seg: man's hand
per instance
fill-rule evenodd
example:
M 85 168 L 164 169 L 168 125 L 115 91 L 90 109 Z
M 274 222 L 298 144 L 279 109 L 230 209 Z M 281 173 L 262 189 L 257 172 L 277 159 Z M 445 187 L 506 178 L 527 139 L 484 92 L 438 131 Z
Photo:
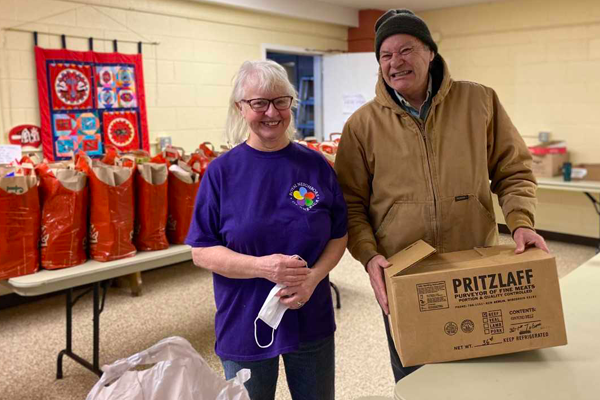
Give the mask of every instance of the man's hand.
M 550 252 L 545 241 L 542 236 L 541 236 L 531 229 L 521 227 L 516 229 L 513 235 L 513 238 L 516 244 L 515 254 L 520 254 L 524 252 L 527 247 L 535 247 L 539 248 L 548 253 Z
M 378 302 L 385 314 L 388 315 L 389 311 L 386 288 L 384 278 L 384 273 L 383 269 L 387 268 L 392 265 L 381 255 L 376 255 L 368 262 L 366 268 L 370 278 L 370 282 Z

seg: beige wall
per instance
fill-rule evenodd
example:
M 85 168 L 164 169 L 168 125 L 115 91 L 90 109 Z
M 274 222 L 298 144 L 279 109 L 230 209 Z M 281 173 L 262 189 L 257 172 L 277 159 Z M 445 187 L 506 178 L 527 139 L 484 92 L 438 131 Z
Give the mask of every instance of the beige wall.
M 232 75 L 244 60 L 262 58 L 262 44 L 325 50 L 330 49 L 346 50 L 347 27 L 323 23 L 310 22 L 190 1 L 176 0 L 0 0 L 0 28 L 13 27 L 99 38 L 161 42 L 158 46 L 145 45 L 143 49 L 149 130 L 151 142 L 161 135 L 171 135 L 174 144 L 192 150 L 205 140 L 221 144 Z M 32 34 L 1 30 L 0 38 L 0 144 L 7 142 L 7 133 L 10 128 L 23 123 L 39 124 L 39 117 Z M 60 37 L 39 34 L 39 45 L 48 48 L 60 48 Z M 68 49 L 87 50 L 87 39 L 67 39 Z M 95 41 L 94 49 L 98 51 L 112 51 L 112 42 Z M 125 53 L 137 53 L 136 44 L 121 43 L 118 50 Z
M 535 136 L 541 131 L 551 131 L 551 139 L 567 140 L 572 162 L 600 162 L 600 0 L 514 0 L 420 13 L 437 37 L 440 51 L 449 64 L 454 79 L 471 80 L 493 87 L 498 93 L 503 104 L 522 135 Z M 592 237 L 599 236 L 599 219 L 590 202 L 583 194 L 543 190 L 539 190 L 537 225 L 539 229 Z
M 174 143 L 191 150 L 204 140 L 221 144 L 231 77 L 243 60 L 260 58 L 262 43 L 322 50 L 346 49 L 347 27 L 305 21 L 181 0 L 0 0 L 0 27 L 17 26 L 42 31 L 108 38 L 159 41 L 159 46 L 144 46 L 144 65 L 150 135 L 152 142 L 160 135 L 171 135 Z M 535 136 L 540 130 L 550 131 L 553 139 L 566 139 L 574 162 L 600 162 L 600 1 L 594 0 L 516 0 L 421 13 L 439 42 L 440 53 L 448 60 L 454 78 L 476 81 L 494 87 L 522 135 Z M 0 143 L 7 143 L 6 133 L 11 127 L 24 123 L 39 123 L 32 34 L 0 31 Z M 584 194 L 539 190 L 538 225 L 540 229 L 594 237 L 598 236 L 598 217 Z M 40 46 L 59 49 L 60 38 L 40 35 Z M 69 48 L 87 50 L 87 42 L 83 39 L 68 39 Z M 95 42 L 95 50 L 111 51 L 111 43 Z M 119 44 L 120 51 L 135 53 L 135 45 Z

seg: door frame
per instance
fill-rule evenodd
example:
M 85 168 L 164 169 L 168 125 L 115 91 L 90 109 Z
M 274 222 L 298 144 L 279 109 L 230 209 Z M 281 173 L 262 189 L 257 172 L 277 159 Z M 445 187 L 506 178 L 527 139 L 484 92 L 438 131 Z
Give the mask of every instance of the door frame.
M 297 47 L 274 44 L 264 43 L 261 46 L 261 58 L 266 61 L 267 57 L 267 52 L 273 52 L 307 56 L 313 56 L 314 86 L 315 107 L 314 108 L 315 129 L 314 134 L 318 141 L 324 141 L 323 122 L 323 98 L 322 81 L 323 77 L 322 70 L 322 57 L 326 52 Z

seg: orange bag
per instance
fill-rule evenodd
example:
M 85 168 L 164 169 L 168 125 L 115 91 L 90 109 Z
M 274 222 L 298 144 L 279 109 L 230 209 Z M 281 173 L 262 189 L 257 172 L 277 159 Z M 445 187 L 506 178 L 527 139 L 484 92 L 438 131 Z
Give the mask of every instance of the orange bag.
M 168 208 L 167 237 L 169 242 L 173 244 L 182 244 L 186 238 L 193 213 L 196 195 L 200 184 L 200 174 L 194 172 L 190 166 L 180 160 L 178 163 L 169 167 L 168 188 Z
M 136 178 L 136 217 L 134 239 L 135 247 L 140 251 L 168 249 L 169 245 L 166 235 L 168 194 L 168 169 L 166 164 L 150 163 L 145 163 L 137 166 L 138 172 Z
M 136 254 L 136 249 L 132 242 L 134 226 L 134 168 L 116 165 L 110 165 L 96 161 L 92 161 L 86 156 L 80 156 L 76 165 L 89 175 L 90 207 L 90 221 L 89 230 L 90 258 L 101 262 L 131 257 Z
M 40 210 L 37 178 L 33 170 L 33 165 L 29 166 L 26 174 L 18 170 L 26 167 L 22 165 L 13 167 L 0 167 L 0 280 L 7 279 L 36 272 L 39 268 Z
M 214 146 L 209 142 L 205 142 L 200 144 L 198 149 L 187 158 L 184 159 L 194 172 L 198 173 L 202 177 L 207 169 L 210 162 L 217 157 L 216 153 L 214 151 Z
M 86 244 L 87 240 L 88 196 L 87 177 L 83 172 L 75 170 L 72 165 L 66 164 L 40 164 L 35 168 L 40 177 L 40 193 L 42 208 L 41 231 L 41 266 L 46 269 L 57 269 L 75 266 L 84 263 L 87 259 Z

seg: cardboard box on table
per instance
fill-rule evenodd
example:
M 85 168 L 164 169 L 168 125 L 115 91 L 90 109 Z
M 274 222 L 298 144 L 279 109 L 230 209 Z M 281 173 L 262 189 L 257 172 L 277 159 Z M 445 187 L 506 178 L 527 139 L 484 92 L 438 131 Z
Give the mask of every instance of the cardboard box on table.
M 565 326 L 556 265 L 554 257 L 538 249 L 530 249 L 519 255 L 514 255 L 514 246 L 498 246 L 441 254 L 433 254 L 436 250 L 421 239 L 390 258 L 391 266 L 384 270 L 390 310 L 390 325 L 395 345 L 403 364 L 407 366 L 480 357 L 562 345 L 567 344 Z
M 564 142 L 555 141 L 528 147 L 532 157 L 532 170 L 535 176 L 540 177 L 550 177 L 557 176 L 562 174 L 562 167 L 564 163 L 569 161 L 569 155 L 567 152 L 566 143 Z

